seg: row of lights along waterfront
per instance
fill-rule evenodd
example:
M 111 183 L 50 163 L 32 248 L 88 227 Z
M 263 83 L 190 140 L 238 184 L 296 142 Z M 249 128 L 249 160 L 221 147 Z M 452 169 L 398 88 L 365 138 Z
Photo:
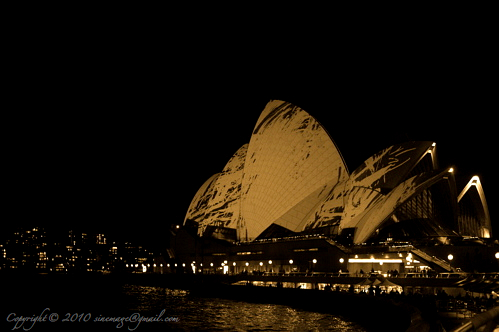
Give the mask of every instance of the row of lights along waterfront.
M 272 260 L 268 260 L 266 265 L 263 261 L 254 261 L 248 262 L 236 261 L 230 262 L 225 260 L 218 266 L 212 262 L 206 265 L 207 268 L 222 270 L 224 274 L 233 273 L 252 272 L 248 270 L 253 268 L 253 272 L 265 272 L 261 270 L 265 266 L 271 270 L 266 272 L 278 272 L 273 270 L 273 266 L 279 266 L 282 268 L 287 268 L 288 272 L 292 272 L 294 263 L 295 263 L 293 259 L 289 259 L 284 265 L 282 261 L 276 264 Z M 402 259 L 384 258 L 375 258 L 372 256 L 366 259 L 358 258 L 358 255 L 355 255 L 355 258 L 349 258 L 347 263 L 379 263 L 381 266 L 384 263 L 403 263 Z M 203 267 L 202 263 L 197 264 L 193 260 L 190 265 L 194 273 L 200 272 Z M 315 269 L 315 265 L 319 261 L 315 258 L 309 261 L 309 266 L 311 269 Z M 417 260 L 413 260 L 412 254 L 410 252 L 406 258 L 408 265 L 414 262 L 412 261 L 418 262 Z M 455 258 L 453 254 L 448 254 L 447 258 L 450 265 Z M 346 262 L 346 258 L 339 258 L 338 261 L 342 264 Z M 499 252 L 495 252 L 495 258 L 499 260 Z M 186 263 L 182 263 L 181 266 L 186 267 Z M 177 264 L 172 264 L 172 266 L 177 267 Z M 401 253 L 397 256 L 403 257 Z M 169 263 L 167 267 L 171 267 Z
M 231 266 L 234 268 L 233 272 L 235 273 L 248 272 L 249 267 L 257 268 L 260 273 L 262 268 L 265 265 L 263 261 L 258 262 L 257 264 L 248 262 L 241 264 L 243 262 L 239 262 L 233 261 L 235 262 L 230 263 L 226 260 L 222 262 L 218 268 L 222 270 L 224 274 L 228 274 Z M 194 273 L 198 272 L 198 268 L 204 267 L 201 262 L 198 267 L 195 261 L 190 264 Z M 318 261 L 318 260 L 314 258 L 309 262 L 314 265 L 311 267 L 314 268 Z M 291 267 L 290 272 L 294 264 L 294 260 L 290 259 L 287 263 L 289 263 L 288 267 Z M 268 266 L 276 266 L 272 260 L 268 260 Z M 242 266 L 243 271 L 236 271 L 235 268 L 241 266 Z M 215 267 L 214 263 L 210 263 L 208 268 L 213 268 Z M 341 258 L 339 263 L 343 263 L 345 260 Z M 185 267 L 185 263 L 183 263 L 182 266 Z M 175 263 L 175 268 L 177 265 Z

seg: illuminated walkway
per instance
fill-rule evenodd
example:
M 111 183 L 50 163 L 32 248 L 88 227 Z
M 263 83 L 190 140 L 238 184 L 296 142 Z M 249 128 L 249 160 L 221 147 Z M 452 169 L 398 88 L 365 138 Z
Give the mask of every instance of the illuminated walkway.
M 392 283 L 404 287 L 446 287 L 463 288 L 468 291 L 480 293 L 489 293 L 493 291 L 499 291 L 499 273 L 441 273 L 431 278 L 421 273 L 413 273 L 401 274 L 396 277 L 390 277 L 386 278 L 381 275 L 371 274 L 358 275 L 345 273 L 271 273 L 266 272 L 262 273 L 245 273 L 229 276 L 233 283 L 243 284 L 245 281 L 260 286 L 276 286 L 281 284 L 287 287 L 296 287 L 301 286 L 308 289 L 324 289 L 325 285 L 341 285 L 344 287 L 349 287 L 346 285 L 357 285 L 367 279 L 373 280 L 377 279 L 382 280 L 387 280 Z

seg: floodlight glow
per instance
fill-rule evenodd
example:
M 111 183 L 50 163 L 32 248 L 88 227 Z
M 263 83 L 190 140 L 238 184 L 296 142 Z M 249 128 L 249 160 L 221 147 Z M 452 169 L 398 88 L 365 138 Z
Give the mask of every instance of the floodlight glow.
M 373 258 L 369 259 L 363 259 L 349 258 L 348 261 L 350 263 L 379 263 L 383 262 L 384 263 L 401 263 L 404 261 L 401 259 L 377 259 Z

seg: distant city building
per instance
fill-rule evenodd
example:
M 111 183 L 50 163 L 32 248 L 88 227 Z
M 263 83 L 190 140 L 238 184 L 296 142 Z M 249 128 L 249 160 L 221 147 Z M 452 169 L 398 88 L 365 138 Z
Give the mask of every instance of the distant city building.
M 261 245 L 262 241 L 314 236 L 327 238 L 347 246 L 368 244 L 387 245 L 402 242 L 412 245 L 425 246 L 444 245 L 475 238 L 484 243 L 492 244 L 492 225 L 483 188 L 479 178 L 475 175 L 464 188 L 457 188 L 453 168 L 439 169 L 436 143 L 431 141 L 414 141 L 393 145 L 373 155 L 352 172 L 349 171 L 337 147 L 325 129 L 316 119 L 299 107 L 283 101 L 270 101 L 258 119 L 248 144 L 243 145 L 228 162 L 221 172 L 210 177 L 196 193 L 185 216 L 184 229 L 194 230 L 203 245 L 203 258 L 217 253 L 206 244 L 207 238 L 254 246 L 247 249 L 248 257 L 256 257 L 253 252 L 265 252 Z M 236 256 L 226 269 L 245 265 L 236 249 L 226 249 L 220 251 Z M 187 263 L 193 257 L 199 257 L 199 243 L 195 253 L 187 254 L 188 249 L 177 247 L 177 251 L 183 254 Z M 262 257 L 261 268 L 270 260 L 274 269 L 276 264 L 270 256 Z M 398 267 L 404 267 L 405 262 L 398 256 L 392 258 Z M 334 261 L 348 262 L 344 251 Z M 365 262 L 360 258 L 352 257 L 351 263 Z M 340 264 L 334 263 L 329 269 L 339 268 Z
M 130 242 L 109 242 L 108 238 L 103 233 L 93 234 L 73 230 L 65 231 L 48 231 L 41 227 L 29 228 L 18 227 L 13 233 L 4 236 L 5 240 L 0 243 L 0 271 L 47 273 L 85 273 L 89 272 L 96 273 L 121 272 L 140 273 L 161 273 L 166 272 L 166 266 L 170 259 L 168 252 L 165 258 L 162 253 L 156 253 L 149 249 Z

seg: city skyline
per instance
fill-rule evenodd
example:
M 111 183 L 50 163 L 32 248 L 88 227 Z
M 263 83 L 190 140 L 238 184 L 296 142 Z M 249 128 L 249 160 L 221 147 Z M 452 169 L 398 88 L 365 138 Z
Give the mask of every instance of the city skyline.
M 159 268 L 168 267 L 174 256 L 170 248 L 144 244 L 133 241 L 120 239 L 101 233 L 88 233 L 76 230 L 65 230 L 51 228 L 47 229 L 43 227 L 17 227 L 8 232 L 4 231 L 0 239 L 0 273 L 72 273 L 147 272 L 168 272 Z

